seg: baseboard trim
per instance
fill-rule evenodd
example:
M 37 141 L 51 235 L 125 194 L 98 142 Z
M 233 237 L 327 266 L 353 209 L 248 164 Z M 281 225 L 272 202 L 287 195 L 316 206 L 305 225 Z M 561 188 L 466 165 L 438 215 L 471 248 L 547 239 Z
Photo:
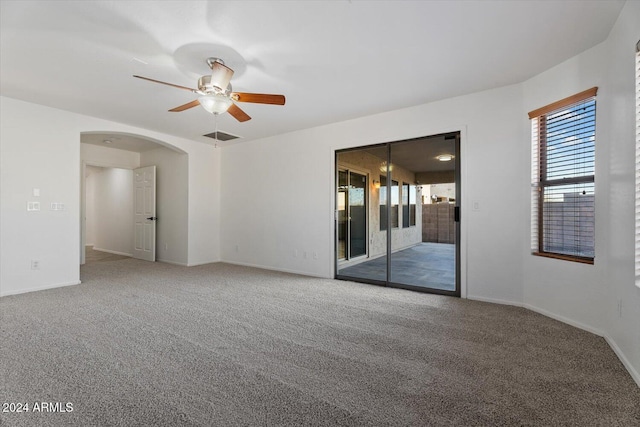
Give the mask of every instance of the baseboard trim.
M 604 337 L 605 335 L 603 331 L 601 330 L 570 319 L 566 317 L 558 315 L 548 311 L 529 304 L 523 304 L 522 306 L 532 311 L 536 312 L 545 316 L 559 321 L 594 334 L 598 336 Z
M 101 248 L 93 247 L 93 250 L 97 251 L 104 252 L 112 254 L 125 256 L 132 257 L 133 255 L 132 253 L 128 253 L 110 250 Z
M 523 304 L 518 302 L 506 300 L 489 298 L 471 295 L 466 295 L 466 299 L 478 301 L 483 302 L 493 303 L 497 304 L 513 306 L 519 307 L 523 307 Z
M 158 262 L 165 263 L 173 265 L 181 266 L 185 267 L 190 266 L 186 263 L 183 263 L 174 261 L 157 258 L 156 261 Z
M 632 365 L 618 346 L 613 339 L 612 339 L 607 335 L 603 335 L 605 340 L 612 349 L 624 366 L 640 389 L 640 374 Z
M 222 261 L 208 261 L 193 263 L 187 263 L 174 261 L 170 260 L 160 259 L 159 258 L 155 261 L 174 265 L 186 267 L 191 267 L 217 263 Z
M 267 270 L 287 273 L 300 275 L 310 277 L 321 278 L 326 279 L 329 278 L 324 276 L 317 274 L 319 275 L 311 274 L 311 273 L 294 270 L 289 269 L 277 268 L 265 266 L 248 263 L 232 261 L 223 261 L 225 260 L 219 262 L 228 264 L 249 267 Z
M 219 260 L 215 260 L 211 261 L 204 261 L 200 262 L 190 263 L 184 264 L 189 267 L 198 266 L 204 265 L 217 263 L 222 262 Z
M 7 292 L 0 292 L 0 297 L 4 297 L 7 296 L 33 292 L 62 287 L 72 286 L 81 284 L 81 280 L 76 282 L 67 282 L 63 283 L 51 284 L 33 288 L 14 290 Z
M 506 300 L 497 299 L 468 295 L 467 299 L 513 306 L 525 308 L 545 316 L 591 333 L 603 337 L 605 336 L 604 332 L 601 330 L 563 316 L 558 315 L 530 304 L 523 303 Z

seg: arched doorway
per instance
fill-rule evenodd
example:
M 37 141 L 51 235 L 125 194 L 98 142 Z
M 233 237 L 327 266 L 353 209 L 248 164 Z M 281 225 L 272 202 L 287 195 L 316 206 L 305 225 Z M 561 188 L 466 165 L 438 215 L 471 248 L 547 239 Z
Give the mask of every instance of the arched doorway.
M 133 183 L 134 169 L 154 165 L 157 173 L 157 187 L 156 198 L 157 214 L 155 250 L 157 260 L 182 264 L 187 262 L 187 232 L 188 156 L 184 151 L 169 144 L 141 135 L 126 133 L 96 131 L 81 133 L 81 168 L 80 265 L 85 264 L 87 244 L 106 254 L 123 257 L 132 255 L 134 246 Z

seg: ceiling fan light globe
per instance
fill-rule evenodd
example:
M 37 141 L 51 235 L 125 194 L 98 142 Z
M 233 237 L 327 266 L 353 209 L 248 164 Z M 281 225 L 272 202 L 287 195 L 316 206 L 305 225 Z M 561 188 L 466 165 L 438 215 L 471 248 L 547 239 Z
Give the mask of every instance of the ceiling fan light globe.
M 225 112 L 229 109 L 232 104 L 232 100 L 223 95 L 213 94 L 209 95 L 205 95 L 198 98 L 199 102 L 206 111 L 213 114 L 220 114 Z

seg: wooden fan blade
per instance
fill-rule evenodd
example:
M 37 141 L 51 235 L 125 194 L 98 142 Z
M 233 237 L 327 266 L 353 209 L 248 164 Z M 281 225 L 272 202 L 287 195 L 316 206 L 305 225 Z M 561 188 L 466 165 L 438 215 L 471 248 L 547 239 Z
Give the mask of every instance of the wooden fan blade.
M 169 110 L 171 112 L 180 112 L 197 106 L 201 103 L 197 100 L 195 100 L 190 102 L 174 108 Z
M 236 92 L 231 93 L 231 98 L 239 102 L 244 102 L 265 104 L 280 105 L 285 105 L 285 95 L 263 94 L 250 93 Z
M 232 104 L 227 111 L 230 114 L 236 119 L 240 122 L 244 122 L 249 120 L 252 118 L 248 115 L 241 109 L 236 105 Z
M 190 91 L 191 92 L 197 93 L 197 90 L 183 86 L 178 85 L 161 81 L 141 76 L 135 75 L 133 75 L 133 77 L 149 81 L 166 85 L 181 89 Z

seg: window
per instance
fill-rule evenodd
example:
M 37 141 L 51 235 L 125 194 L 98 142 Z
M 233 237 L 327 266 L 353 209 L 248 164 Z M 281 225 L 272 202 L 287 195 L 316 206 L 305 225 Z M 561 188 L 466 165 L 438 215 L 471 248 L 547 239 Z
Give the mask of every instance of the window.
M 392 180 L 391 191 L 391 208 L 390 212 L 391 216 L 391 228 L 398 228 L 399 226 L 399 185 L 398 181 Z
M 640 40 L 636 46 L 636 255 L 636 286 L 640 288 Z
M 380 177 L 379 209 L 380 211 L 380 231 L 383 231 L 387 229 L 387 211 L 386 207 L 387 201 L 387 181 L 386 176 L 382 175 Z M 392 184 L 390 189 L 391 199 L 391 224 L 392 228 L 398 228 L 399 222 L 398 213 L 399 193 L 399 188 L 398 181 L 392 180 Z
M 595 179 L 595 112 L 597 87 L 588 90 L 533 111 L 529 113 L 532 129 L 532 250 L 534 254 L 593 264 L 595 254 L 594 245 L 595 211 L 594 183 Z
M 403 182 L 402 187 L 402 203 L 403 219 L 402 224 L 403 228 L 407 228 L 410 226 L 410 222 L 409 218 L 410 214 L 409 201 L 409 184 Z
M 410 226 L 415 226 L 416 224 L 416 197 L 417 199 L 416 186 L 414 185 L 410 187 L 409 198 L 409 222 Z
M 381 175 L 380 178 L 379 204 L 380 220 L 380 231 L 387 230 L 387 206 L 386 208 L 387 200 L 387 181 L 386 176 Z

